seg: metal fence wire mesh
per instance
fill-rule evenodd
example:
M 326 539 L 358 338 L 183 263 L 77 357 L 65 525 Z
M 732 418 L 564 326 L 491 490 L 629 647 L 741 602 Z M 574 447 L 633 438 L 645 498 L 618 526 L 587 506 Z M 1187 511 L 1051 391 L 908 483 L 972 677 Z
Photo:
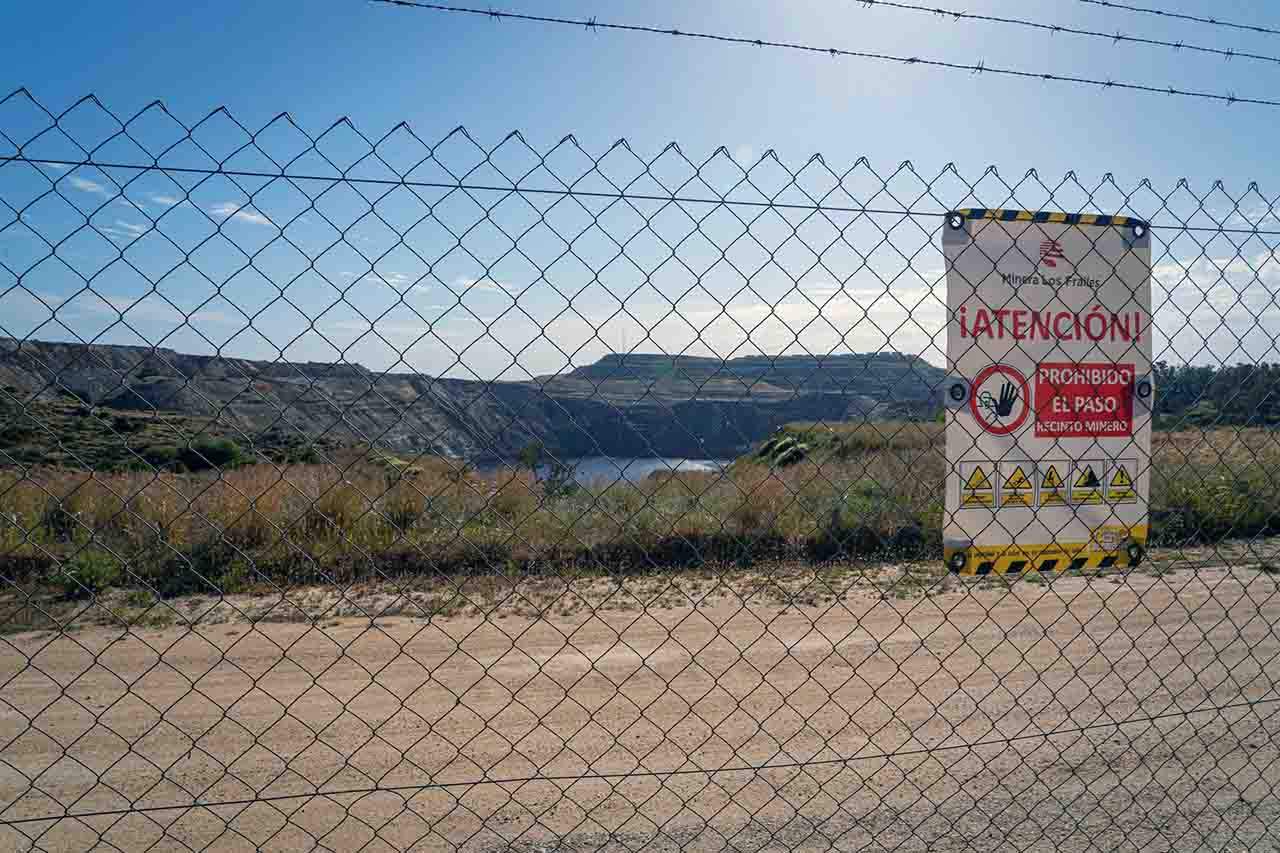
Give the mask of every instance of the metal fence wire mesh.
M 0 849 L 25 851 L 760 850 L 1277 850 L 1280 487 L 1277 214 L 1260 189 L 1005 174 L 735 152 L 529 143 L 519 133 L 484 142 L 461 130 L 426 139 L 406 125 L 371 135 L 346 119 L 312 133 L 284 114 L 254 129 L 222 108 L 189 125 L 157 103 L 123 116 L 91 97 L 55 113 L 21 90 L 0 105 Z M 962 209 L 1048 211 L 1130 217 L 1150 230 L 1152 444 L 1123 499 L 1150 524 L 1140 561 L 947 567 L 948 495 L 964 478 L 946 444 L 949 327 L 947 213 Z M 1067 263 L 1055 238 L 1110 230 L 1046 213 L 1025 227 L 1047 229 L 1038 264 Z

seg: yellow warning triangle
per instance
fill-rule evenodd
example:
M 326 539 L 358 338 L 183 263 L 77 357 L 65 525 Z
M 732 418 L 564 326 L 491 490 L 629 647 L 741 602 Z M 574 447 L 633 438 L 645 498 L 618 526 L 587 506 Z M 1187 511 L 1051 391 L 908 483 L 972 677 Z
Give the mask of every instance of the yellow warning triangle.
M 1043 484 L 1044 488 L 1060 488 L 1063 484 L 1062 479 L 1055 465 L 1051 465 L 1044 475 Z
M 980 467 L 976 467 L 971 474 L 965 485 L 965 489 L 970 491 L 989 490 L 992 488 L 991 484 L 984 470 Z
M 1093 469 L 1093 465 L 1086 465 L 1074 483 L 1074 487 L 1085 488 L 1095 488 L 1099 486 L 1099 481 Z
M 1132 479 L 1124 467 L 1118 467 L 1110 483 L 1111 487 L 1128 487 L 1132 486 Z
M 1018 465 L 1005 481 L 1005 487 L 1010 489 L 1019 490 L 1025 489 L 1028 490 L 1032 488 L 1032 484 L 1030 480 L 1024 472 L 1022 467 Z

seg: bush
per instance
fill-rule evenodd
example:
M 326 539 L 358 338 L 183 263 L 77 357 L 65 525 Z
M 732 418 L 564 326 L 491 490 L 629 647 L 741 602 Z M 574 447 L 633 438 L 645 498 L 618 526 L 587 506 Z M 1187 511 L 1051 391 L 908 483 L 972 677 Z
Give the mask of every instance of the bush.
M 1185 466 L 1169 476 L 1154 475 L 1153 484 L 1150 542 L 1154 545 L 1177 545 L 1217 542 L 1227 538 L 1273 535 L 1280 527 L 1280 519 L 1275 508 L 1280 495 L 1266 468 L 1251 467 L 1238 470 L 1225 466 Z
M 544 454 L 545 448 L 543 442 L 535 440 L 524 446 L 519 452 L 517 456 L 517 460 L 519 465 L 534 472 L 538 467 Z
M 95 597 L 109 587 L 119 585 L 121 578 L 121 568 L 117 560 L 109 554 L 101 552 L 85 550 L 78 553 L 62 565 L 61 569 L 57 570 L 52 580 L 66 598 L 75 599 Z
M 543 490 L 546 497 L 551 500 L 556 500 L 570 496 L 576 493 L 579 488 L 573 467 L 558 460 L 552 463 L 543 480 Z
M 146 424 L 143 419 L 121 415 L 113 416 L 111 423 L 112 429 L 118 433 L 127 434 L 141 431 L 145 428 Z
M 765 442 L 757 452 L 757 458 L 761 461 L 779 468 L 791 466 L 803 461 L 808 455 L 810 448 L 808 444 L 799 440 L 790 433 L 776 436 Z
M 240 446 L 230 439 L 215 439 L 203 438 L 192 442 L 189 446 L 178 451 L 178 458 L 188 470 L 197 471 L 213 468 L 224 469 L 233 468 L 243 463 L 244 459 Z
M 322 462 L 322 457 L 314 445 L 310 444 L 304 445 L 290 445 L 279 456 L 279 461 L 284 464 L 298 465 L 311 464 L 318 464 Z
M 141 449 L 140 454 L 148 465 L 158 468 L 170 468 L 175 465 L 179 457 L 178 447 L 165 445 L 153 445 Z
M 233 570 L 237 563 L 238 554 L 234 548 L 220 539 L 215 538 L 198 543 L 185 555 L 176 556 L 166 562 L 148 577 L 149 584 L 160 597 L 167 598 L 197 594 L 219 594 L 225 591 L 221 587 L 222 577 Z
M 81 526 L 78 520 L 78 513 L 72 504 L 71 499 L 65 502 L 58 498 L 54 497 L 49 499 L 40 520 L 41 525 L 52 539 L 56 541 L 70 541 Z
M 0 429 L 0 444 L 11 445 L 24 443 L 36 437 L 37 433 L 36 429 L 28 425 L 9 423 Z

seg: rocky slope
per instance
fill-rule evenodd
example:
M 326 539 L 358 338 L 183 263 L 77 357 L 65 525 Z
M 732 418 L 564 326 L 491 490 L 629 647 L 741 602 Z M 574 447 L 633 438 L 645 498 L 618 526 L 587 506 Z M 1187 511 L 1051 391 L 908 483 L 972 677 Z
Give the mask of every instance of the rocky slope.
M 942 371 L 917 358 L 895 354 L 727 359 L 610 354 L 594 364 L 531 382 L 487 382 L 438 378 L 417 374 L 380 374 L 352 364 L 270 362 L 183 354 L 161 348 L 74 344 L 0 339 L 0 381 L 9 402 L 66 400 L 72 397 L 105 409 L 178 413 L 215 419 L 249 435 L 371 442 L 397 452 L 431 452 L 483 461 L 509 459 L 531 441 L 540 440 L 555 455 L 723 457 L 733 455 L 790 421 L 834 421 L 932 415 Z

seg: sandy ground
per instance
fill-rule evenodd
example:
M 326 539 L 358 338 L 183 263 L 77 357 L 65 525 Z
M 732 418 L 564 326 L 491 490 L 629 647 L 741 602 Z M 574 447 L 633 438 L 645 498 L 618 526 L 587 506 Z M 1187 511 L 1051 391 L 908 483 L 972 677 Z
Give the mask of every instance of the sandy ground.
M 857 594 L 797 606 L 725 595 L 608 610 L 589 605 L 539 618 L 512 612 L 425 619 L 409 615 L 148 628 L 103 628 L 0 636 L 0 850 L 38 851 L 741 850 L 1280 850 L 1280 590 L 1276 575 L 1254 568 L 1219 568 L 948 587 L 919 595 Z

